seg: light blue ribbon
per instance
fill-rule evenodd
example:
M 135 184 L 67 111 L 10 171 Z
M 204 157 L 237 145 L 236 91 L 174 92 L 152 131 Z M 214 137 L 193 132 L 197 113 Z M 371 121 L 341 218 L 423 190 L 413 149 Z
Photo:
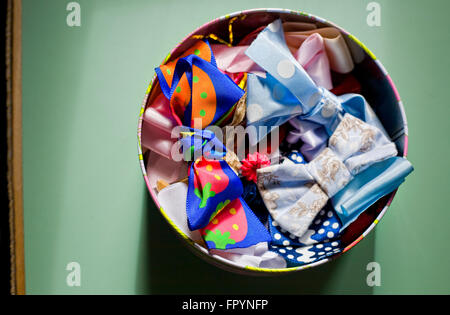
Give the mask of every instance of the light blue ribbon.
M 248 78 L 247 117 L 247 125 L 258 127 L 263 126 L 270 127 L 280 125 L 295 117 L 299 124 L 308 121 L 320 137 L 307 137 L 314 140 L 313 146 L 309 145 L 308 150 L 311 155 L 306 157 L 311 159 L 323 151 L 314 148 L 323 148 L 344 118 L 345 114 L 349 114 L 374 127 L 391 143 L 387 134 L 374 112 L 361 95 L 353 94 L 348 94 L 337 96 L 325 89 L 316 85 L 303 68 L 292 55 L 285 41 L 281 20 L 276 20 L 262 31 L 246 51 L 246 55 L 267 71 L 266 78 L 250 74 Z M 359 169 L 344 187 L 339 187 L 337 193 L 329 194 L 332 203 L 342 223 L 344 228 L 354 221 L 358 216 L 378 199 L 396 189 L 413 169 L 410 163 L 402 157 L 394 157 L 397 153 L 392 143 L 393 150 L 381 160 L 373 159 L 370 167 Z M 271 190 L 264 193 L 271 206 L 275 205 L 274 196 L 280 196 L 281 190 Z M 257 132 L 258 136 L 253 145 L 265 137 L 267 132 Z M 296 197 L 305 195 L 301 187 L 296 187 Z M 382 153 L 380 151 L 372 153 L 375 157 Z M 351 140 L 343 146 L 352 146 Z M 278 198 L 277 202 L 284 202 L 284 198 Z M 303 229 L 294 228 L 298 233 Z M 291 224 L 287 219 L 286 224 Z
M 378 128 L 387 135 L 382 125 L 371 108 L 363 97 L 357 94 L 345 94 L 341 96 L 337 96 L 322 87 L 317 86 L 304 69 L 292 55 L 285 41 L 281 20 L 276 20 L 263 30 L 244 53 L 267 72 L 266 78 L 260 77 L 250 73 L 248 77 L 247 116 L 247 126 L 256 126 L 257 138 L 250 144 L 254 145 L 265 137 L 273 126 L 279 126 L 293 118 L 314 122 L 320 125 L 325 129 L 328 136 L 332 134 L 346 112 Z M 263 129 L 258 128 L 261 126 L 268 127 Z
M 401 157 L 392 157 L 388 159 L 377 163 L 360 173 L 356 175 L 350 183 L 346 187 L 331 198 L 331 202 L 342 223 L 341 230 L 345 229 L 351 223 L 364 211 L 368 208 L 380 198 L 395 190 L 404 180 L 407 175 L 413 171 L 413 168 L 409 161 Z

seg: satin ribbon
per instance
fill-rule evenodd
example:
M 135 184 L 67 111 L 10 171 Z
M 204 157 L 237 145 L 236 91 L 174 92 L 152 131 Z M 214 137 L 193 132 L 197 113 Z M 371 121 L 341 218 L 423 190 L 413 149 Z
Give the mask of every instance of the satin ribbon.
M 186 178 L 188 171 L 188 164 L 183 161 L 176 161 L 170 158 L 167 158 L 155 152 L 149 151 L 146 166 L 146 170 L 147 174 L 151 174 L 148 179 L 149 181 L 150 187 L 156 188 L 159 191 L 170 183 L 174 183 L 182 180 Z
M 263 78 L 250 74 L 248 78 L 247 117 L 247 124 L 256 127 L 258 137 L 253 140 L 252 146 L 260 141 L 267 133 L 260 131 L 259 126 L 278 126 L 295 117 L 321 125 L 329 136 L 334 130 L 345 112 L 349 113 L 377 127 L 384 132 L 384 129 L 373 111 L 362 96 L 357 94 L 345 94 L 338 97 L 322 87 L 317 86 L 303 68 L 292 55 L 285 41 L 280 20 L 276 20 L 261 32 L 246 51 L 248 56 L 267 72 L 267 77 Z M 308 149 L 314 152 L 314 147 Z
M 204 153 L 191 164 L 188 177 L 188 189 L 186 203 L 186 207 L 188 226 L 191 231 L 199 229 L 209 249 L 225 249 L 249 247 L 261 242 L 266 242 L 270 240 L 270 234 L 247 205 L 241 196 L 243 192 L 242 182 L 225 160 L 219 159 L 225 156 L 226 149 L 217 139 L 211 131 L 191 129 L 182 133 L 183 137 L 181 141 L 185 155 L 190 154 L 196 156 L 200 150 Z
M 299 31 L 308 31 L 315 30 L 317 29 L 317 25 L 313 23 L 299 22 L 283 22 L 282 25 L 283 25 L 283 29 L 286 35 L 286 32 Z M 245 36 L 239 43 L 239 45 L 250 45 L 262 30 L 268 26 L 264 25 L 257 28 L 253 31 Z
M 329 127 L 328 129 L 318 120 L 317 122 L 305 120 L 305 116 L 301 115 L 289 120 L 290 125 L 295 128 L 290 131 L 286 139 L 287 143 L 294 144 L 299 143 L 299 139 L 303 143 L 300 150 L 305 157 L 309 161 L 313 159 L 325 148 L 331 131 L 335 127 Z M 375 113 L 365 100 L 365 99 L 356 94 L 346 94 L 338 97 L 340 101 L 342 101 L 341 105 L 334 116 L 335 121 L 329 125 L 333 126 L 338 122 L 343 113 L 348 112 L 359 118 L 365 122 L 377 128 L 387 136 L 387 133 Z M 319 115 L 328 115 L 326 112 L 332 107 L 325 107 Z
M 196 120 L 200 122 L 200 125 L 194 126 L 202 129 L 210 125 L 218 123 L 225 116 L 229 115 L 235 105 L 243 95 L 244 91 L 226 75 L 221 72 L 217 67 L 214 57 L 208 42 L 200 40 L 188 50 L 179 58 L 174 60 L 155 69 L 163 93 L 170 102 L 170 106 L 174 116 L 178 123 L 182 125 L 193 127 Z
M 328 146 L 313 160 L 306 164 L 284 163 L 263 168 L 257 170 L 258 178 L 258 187 L 265 204 L 272 216 L 283 229 L 300 238 L 307 230 L 313 220 L 330 198 L 334 208 L 340 219 L 343 229 L 374 202 L 381 197 L 394 190 L 412 170 L 412 166 L 406 159 L 397 157 L 397 151 L 394 144 L 377 128 L 368 124 L 349 114 L 345 114 L 342 120 L 329 140 Z M 398 167 L 390 167 L 393 163 Z
M 323 39 L 326 53 L 330 63 L 331 70 L 337 73 L 348 73 L 354 69 L 352 45 L 348 46 L 344 38 L 339 30 L 333 27 L 318 28 L 314 23 L 292 22 L 284 22 L 282 25 L 287 45 L 293 56 L 306 39 L 313 34 L 319 34 Z M 238 45 L 250 45 L 258 35 L 267 26 L 262 26 L 246 36 Z
M 253 73 L 261 76 L 265 76 L 265 71 L 244 54 L 247 49 L 250 46 L 246 45 L 229 47 L 225 45 L 217 44 L 212 44 L 211 48 L 213 52 L 216 57 L 217 67 L 226 73 L 232 74 L 245 72 L 246 73 Z
M 333 88 L 331 77 L 329 61 L 325 51 L 324 40 L 319 34 L 310 34 L 304 41 L 293 53 L 297 61 L 301 64 L 317 85 L 322 86 L 327 89 Z M 265 78 L 265 71 L 247 56 L 246 57 L 245 52 L 249 46 L 247 45 L 228 47 L 224 45 L 212 45 L 212 49 L 217 60 L 217 67 L 228 73 L 239 73 L 243 72 L 252 73 Z
M 317 29 L 316 25 L 311 23 L 293 22 L 283 22 L 284 35 L 289 49 L 298 62 L 302 65 L 317 85 L 322 86 L 327 89 L 333 88 L 330 73 L 330 68 L 337 73 L 348 73 L 353 70 L 354 66 L 351 53 L 343 37 L 338 29 L 330 27 L 322 28 Z M 238 46 L 231 47 L 224 45 L 212 45 L 212 49 L 216 58 L 218 67 L 228 73 L 250 72 L 259 76 L 265 77 L 264 70 L 244 54 L 250 44 L 265 27 L 260 27 L 248 35 L 240 42 Z
M 328 134 L 324 128 L 319 124 L 302 120 L 297 118 L 294 118 L 288 121 L 293 128 L 288 134 L 286 138 L 286 141 L 291 144 L 296 144 L 301 141 L 302 144 L 300 148 L 301 153 L 303 154 L 308 161 L 312 160 L 320 152 L 326 147 L 328 138 Z
M 329 60 L 326 54 L 323 37 L 317 33 L 313 33 L 305 39 L 298 50 L 294 53 L 294 57 L 302 66 L 316 84 L 325 88 L 326 89 L 332 89 L 333 87 L 331 77 Z
M 223 250 L 211 250 L 210 253 L 213 257 L 218 256 L 234 262 L 243 267 L 247 267 L 251 266 L 253 267 L 260 268 L 279 269 L 286 268 L 286 262 L 284 258 L 280 255 L 275 252 L 270 250 L 267 242 L 262 242 L 255 245 L 253 245 L 247 248 L 238 248 Z
M 171 159 L 171 149 L 176 140 L 176 139 L 171 138 L 172 129 L 177 125 L 176 120 L 172 118 L 172 114 L 169 107 L 169 102 L 163 94 L 159 94 L 148 108 L 144 112 L 142 131 L 142 146 L 151 150 L 167 158 Z
M 320 35 L 323 39 L 326 53 L 330 62 L 330 68 L 337 73 L 348 73 L 352 71 L 354 67 L 352 56 L 348 47 L 340 31 L 333 27 L 328 27 L 311 30 L 297 30 L 293 27 L 287 32 L 285 32 L 286 43 L 291 51 L 295 51 L 303 42 L 313 34 Z
M 182 182 L 177 182 L 162 189 L 158 194 L 158 200 L 161 207 L 165 213 L 176 226 L 186 235 L 193 241 L 198 242 L 202 240 L 199 230 L 192 231 L 188 228 L 187 221 L 186 209 L 187 185 Z

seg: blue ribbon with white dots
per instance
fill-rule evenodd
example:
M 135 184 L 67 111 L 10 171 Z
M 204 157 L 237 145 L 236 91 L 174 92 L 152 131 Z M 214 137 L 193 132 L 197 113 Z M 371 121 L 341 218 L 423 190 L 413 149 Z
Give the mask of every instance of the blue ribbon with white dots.
M 342 245 L 340 240 L 333 241 L 329 241 L 312 245 L 300 247 L 286 246 L 281 247 L 276 245 L 269 245 L 269 250 L 278 254 L 283 257 L 287 264 L 287 267 L 295 267 L 313 263 L 323 259 L 337 254 L 342 252 Z
M 279 126 L 293 118 L 311 121 L 323 125 L 329 137 L 340 122 L 344 114 L 348 113 L 378 128 L 386 134 L 383 127 L 373 111 L 362 96 L 358 94 L 348 94 L 337 96 L 322 87 L 316 85 L 304 69 L 292 55 L 285 41 L 281 20 L 276 20 L 263 30 L 246 50 L 245 54 L 267 72 L 265 78 L 252 74 L 248 75 L 247 87 L 248 91 L 247 102 L 247 126 L 255 126 L 257 137 L 249 140 L 253 146 L 266 136 L 274 126 Z
M 320 211 L 306 232 L 300 237 L 291 234 L 279 226 L 278 223 L 269 216 L 268 225 L 272 240 L 271 241 L 271 245 L 284 246 L 305 246 L 337 239 L 340 235 L 341 223 L 335 212 L 331 208 L 327 208 Z

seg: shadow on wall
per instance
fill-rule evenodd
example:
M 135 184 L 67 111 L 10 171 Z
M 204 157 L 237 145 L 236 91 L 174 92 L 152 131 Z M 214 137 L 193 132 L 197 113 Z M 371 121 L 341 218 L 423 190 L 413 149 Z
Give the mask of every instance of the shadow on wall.
M 136 294 L 143 294 L 372 294 L 374 290 L 366 284 L 367 273 L 366 268 L 368 263 L 374 260 L 374 231 L 354 248 L 336 260 L 317 267 L 295 273 L 266 277 L 245 276 L 224 271 L 204 261 L 192 253 L 172 231 L 152 200 L 149 194 L 145 194 L 143 203 L 145 207 L 141 229 L 141 241 L 136 279 Z

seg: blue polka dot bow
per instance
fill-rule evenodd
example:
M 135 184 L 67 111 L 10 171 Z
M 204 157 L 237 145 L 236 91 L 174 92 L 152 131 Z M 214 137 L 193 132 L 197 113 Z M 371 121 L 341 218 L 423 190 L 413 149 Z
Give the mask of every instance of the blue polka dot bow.
M 396 157 L 397 153 L 395 145 L 377 128 L 368 124 L 349 114 L 345 114 L 329 140 L 328 145 L 319 155 L 307 164 L 296 164 L 290 160 L 286 160 L 279 164 L 257 169 L 257 184 L 262 198 L 273 219 L 278 223 L 280 227 L 296 237 L 302 237 L 306 232 L 316 216 L 331 198 L 331 202 L 342 224 L 341 230 L 356 219 L 359 214 L 380 198 L 398 187 L 404 179 L 412 170 L 411 164 L 404 158 Z
M 272 245 L 281 246 L 293 246 L 300 247 L 312 245 L 319 243 L 328 242 L 332 240 L 338 240 L 340 234 L 340 230 L 342 226 L 334 210 L 327 206 L 319 212 L 305 233 L 300 237 L 295 236 L 279 226 L 279 224 L 269 216 L 268 223 L 269 230 L 272 238 L 271 243 Z
M 301 247 L 285 246 L 281 247 L 276 245 L 270 245 L 269 250 L 278 254 L 283 257 L 286 262 L 287 267 L 295 267 L 307 264 L 310 264 L 318 261 L 336 254 L 342 252 L 342 246 L 339 240 L 329 241 L 312 245 L 305 246 Z
M 248 75 L 247 87 L 248 91 L 247 102 L 247 126 L 255 126 L 257 136 L 250 140 L 250 144 L 254 145 L 264 138 L 271 129 L 284 123 L 291 119 L 296 118 L 318 124 L 327 132 L 324 132 L 325 138 L 313 146 L 319 146 L 329 137 L 339 123 L 345 113 L 349 113 L 362 120 L 377 127 L 384 132 L 383 128 L 373 111 L 362 96 L 357 94 L 345 94 L 341 96 L 336 96 L 324 88 L 316 85 L 304 69 L 292 55 L 285 41 L 281 20 L 276 20 L 262 31 L 246 51 L 246 55 L 267 72 L 265 78 L 252 74 Z
M 327 257 L 340 253 L 342 250 L 342 244 L 340 238 L 340 230 L 342 226 L 335 212 L 328 206 L 321 210 L 302 237 L 298 237 L 288 232 L 284 229 L 280 227 L 278 223 L 269 216 L 268 222 L 268 226 L 272 239 L 268 249 L 283 257 L 287 264 L 287 267 L 294 267 L 315 262 Z M 298 154 L 292 153 L 296 158 L 292 159 L 294 163 L 299 164 L 297 160 Z

